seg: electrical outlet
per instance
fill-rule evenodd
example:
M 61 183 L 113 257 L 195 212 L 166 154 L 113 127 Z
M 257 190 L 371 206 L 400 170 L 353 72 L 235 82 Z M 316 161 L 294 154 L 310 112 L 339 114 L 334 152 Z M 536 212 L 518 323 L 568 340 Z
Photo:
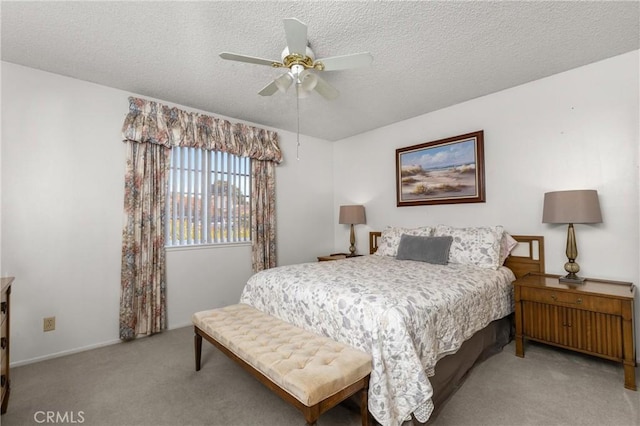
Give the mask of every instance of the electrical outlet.
M 55 330 L 55 317 L 48 317 L 43 319 L 43 330 L 44 332 L 51 331 Z

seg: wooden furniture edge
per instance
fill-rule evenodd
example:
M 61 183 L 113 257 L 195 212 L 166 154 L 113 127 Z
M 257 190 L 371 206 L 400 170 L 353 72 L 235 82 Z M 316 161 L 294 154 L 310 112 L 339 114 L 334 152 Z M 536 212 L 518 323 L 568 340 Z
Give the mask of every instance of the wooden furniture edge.
M 5 392 L 0 403 L 0 415 L 6 413 L 8 408 L 8 403 L 11 392 L 10 366 L 10 330 L 11 322 L 10 318 L 11 306 L 10 302 L 12 285 L 16 277 L 11 276 L 9 277 L 0 277 L 0 293 L 7 293 L 7 298 L 6 302 L 3 302 L 2 310 L 6 313 L 6 336 L 2 337 L 7 339 L 5 341 L 6 357 L 0 360 L 1 363 L 6 363 L 6 369 L 5 373 L 6 387 Z
M 256 369 L 219 342 L 198 327 L 194 325 L 195 368 L 198 372 L 201 368 L 201 359 L 202 339 L 205 339 L 238 364 L 245 370 L 251 374 L 264 385 L 287 402 L 295 407 L 302 412 L 308 425 L 315 425 L 320 415 L 361 390 L 361 398 L 360 405 L 362 421 L 362 426 L 369 426 L 368 398 L 368 389 L 370 374 L 316 404 L 310 407 L 305 405 L 275 383 L 267 376 Z
M 633 315 L 634 317 L 634 304 L 632 300 L 622 304 L 622 323 L 623 355 L 624 387 L 637 392 L 636 377 L 636 353 Z M 629 344 L 625 344 L 625 342 L 632 342 Z
M 589 277 L 583 277 L 585 281 L 594 281 L 607 284 L 624 286 L 629 287 L 629 292 L 633 292 L 636 287 L 632 282 L 616 280 L 604 279 Z M 543 276 L 553 278 L 559 278 L 563 276 L 559 274 L 539 273 L 531 273 L 534 275 Z

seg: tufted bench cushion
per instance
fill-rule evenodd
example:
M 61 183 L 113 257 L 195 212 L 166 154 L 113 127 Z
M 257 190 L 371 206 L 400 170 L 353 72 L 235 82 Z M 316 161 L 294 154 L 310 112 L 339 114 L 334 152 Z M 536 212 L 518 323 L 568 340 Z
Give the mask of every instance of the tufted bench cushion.
M 246 363 L 243 367 L 254 370 L 291 396 L 305 407 L 312 407 L 316 414 L 305 414 L 308 424 L 313 424 L 320 414 L 360 390 L 364 393 L 362 401 L 366 403 L 366 394 L 371 366 L 371 356 L 359 350 L 292 325 L 262 312 L 246 304 L 237 304 L 222 308 L 194 313 L 192 319 L 196 336 L 196 370 L 200 369 L 201 338 L 205 338 L 229 355 L 224 349 L 233 354 L 232 359 Z M 364 417 L 368 417 L 365 405 L 362 411 Z M 363 417 L 363 424 L 367 424 L 367 420 Z

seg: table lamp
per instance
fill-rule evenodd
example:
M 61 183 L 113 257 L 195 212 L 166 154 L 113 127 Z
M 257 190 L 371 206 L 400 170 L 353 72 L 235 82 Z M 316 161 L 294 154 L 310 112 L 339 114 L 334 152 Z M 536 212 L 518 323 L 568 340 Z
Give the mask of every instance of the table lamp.
M 355 241 L 354 224 L 364 224 L 366 223 L 364 206 L 360 205 L 346 205 L 340 206 L 339 219 L 340 224 L 350 224 L 350 246 L 349 250 L 350 252 L 349 257 L 355 256 L 356 249 L 355 245 Z
M 569 261 L 563 265 L 568 274 L 558 279 L 561 282 L 577 284 L 582 284 L 585 279 L 577 275 L 580 269 L 579 265 L 575 261 L 578 255 L 574 228 L 574 224 L 579 223 L 585 224 L 602 222 L 602 217 L 596 190 L 571 190 L 567 191 L 545 192 L 542 222 L 555 224 L 564 223 L 568 224 L 568 229 L 566 249 L 566 255 Z

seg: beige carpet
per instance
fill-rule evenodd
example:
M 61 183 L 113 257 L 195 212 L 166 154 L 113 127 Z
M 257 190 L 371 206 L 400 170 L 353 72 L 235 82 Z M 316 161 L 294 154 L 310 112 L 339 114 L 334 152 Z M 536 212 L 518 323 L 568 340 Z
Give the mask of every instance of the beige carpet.
M 13 388 L 7 413 L 0 418 L 2 426 L 54 424 L 145 426 L 165 425 L 274 426 L 305 425 L 302 415 L 269 391 L 260 383 L 206 342 L 203 346 L 203 363 L 201 372 L 194 372 L 192 328 L 186 327 L 124 344 L 120 344 L 15 368 L 11 371 Z M 513 342 L 501 352 L 477 366 L 431 424 L 438 425 L 640 425 L 640 393 L 624 389 L 622 367 L 614 363 L 534 344 L 526 345 L 526 359 L 515 358 Z M 321 416 L 319 424 L 324 426 L 361 425 L 358 413 L 339 406 Z

